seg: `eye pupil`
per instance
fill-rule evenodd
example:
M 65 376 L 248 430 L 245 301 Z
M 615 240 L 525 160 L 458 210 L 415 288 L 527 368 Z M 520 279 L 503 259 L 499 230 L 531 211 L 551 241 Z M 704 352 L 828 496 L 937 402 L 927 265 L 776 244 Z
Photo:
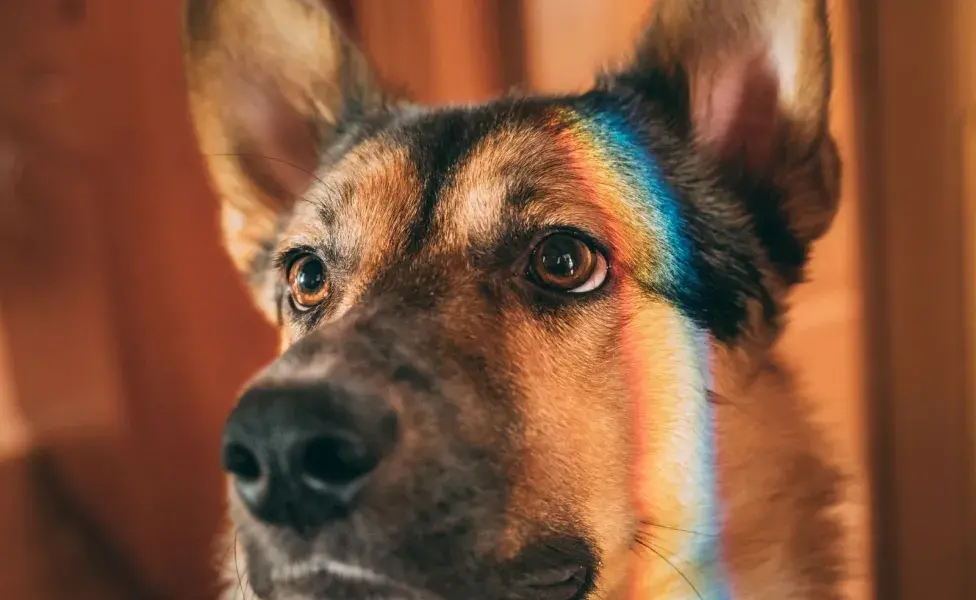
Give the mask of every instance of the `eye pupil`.
M 532 261 L 532 274 L 537 283 L 554 290 L 573 292 L 590 281 L 602 259 L 585 241 L 572 235 L 561 233 L 555 233 L 546 238 L 537 246 Z
M 328 275 L 324 263 L 316 256 L 309 254 L 296 259 L 289 268 L 288 279 L 291 292 L 291 297 L 295 306 L 300 309 L 307 309 L 323 301 L 328 294 Z
M 541 260 L 543 265 L 548 272 L 555 277 L 560 278 L 570 278 L 578 271 L 579 257 L 579 249 L 575 247 L 567 247 L 563 240 L 554 241 L 545 248 L 541 255 Z
M 316 260 L 306 260 L 303 263 L 298 274 L 297 281 L 298 285 L 306 292 L 314 292 L 320 289 L 324 283 L 325 276 L 324 267 L 320 261 Z

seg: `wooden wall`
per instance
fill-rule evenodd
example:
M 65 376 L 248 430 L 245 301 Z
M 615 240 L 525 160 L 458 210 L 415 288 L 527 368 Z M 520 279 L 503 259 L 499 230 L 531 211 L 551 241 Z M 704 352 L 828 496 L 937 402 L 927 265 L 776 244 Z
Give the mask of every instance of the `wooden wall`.
M 863 70 L 862 77 L 864 176 L 866 263 L 865 282 L 869 337 L 868 365 L 874 476 L 879 598 L 976 598 L 976 372 L 973 367 L 976 352 L 974 288 L 976 281 L 976 191 L 968 187 L 976 167 L 970 154 L 976 99 L 976 4 L 970 0 L 935 0 L 923 3 L 885 0 L 862 0 L 858 5 Z
M 20 227 L 6 229 L 0 241 L 0 296 L 19 407 L 33 427 L 35 442 L 49 453 L 66 486 L 152 587 L 172 598 L 203 598 L 211 585 L 223 490 L 218 463 L 218 437 L 222 422 L 243 379 L 274 351 L 273 336 L 249 305 L 228 262 L 218 247 L 215 205 L 192 140 L 186 112 L 179 49 L 180 2 L 165 0 L 106 0 L 101 2 L 35 0 L 0 3 L 0 139 L 11 148 L 18 166 L 4 180 L 5 207 L 17 206 Z
M 11 369 L 10 355 L 7 345 L 5 330 L 0 320 L 0 461 L 23 455 L 30 444 L 30 429 L 16 401 L 14 384 Z

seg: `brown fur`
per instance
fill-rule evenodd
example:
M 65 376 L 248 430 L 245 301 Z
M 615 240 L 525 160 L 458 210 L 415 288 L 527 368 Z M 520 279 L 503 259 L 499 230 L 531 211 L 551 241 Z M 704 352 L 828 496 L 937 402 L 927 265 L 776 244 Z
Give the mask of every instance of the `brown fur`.
M 340 549 L 416 590 L 454 599 L 475 583 L 451 577 L 485 577 L 484 590 L 505 590 L 496 576 L 538 543 L 565 537 L 585 537 L 596 562 L 591 598 L 687 597 L 697 567 L 706 579 L 714 565 L 675 567 L 657 555 L 633 551 L 641 522 L 656 518 L 634 508 L 631 482 L 635 454 L 623 346 L 628 325 L 615 310 L 623 298 L 640 298 L 631 319 L 671 340 L 692 326 L 682 309 L 660 294 L 649 294 L 640 276 L 657 247 L 640 220 L 623 221 L 578 193 L 594 183 L 571 168 L 550 129 L 503 107 L 493 114 L 482 134 L 446 173 L 430 172 L 416 158 L 438 144 L 468 135 L 437 123 L 461 121 L 457 115 L 423 112 L 380 91 L 363 58 L 347 42 L 324 10 L 312 0 L 199 0 L 190 2 L 186 47 L 188 83 L 198 137 L 223 204 L 225 241 L 233 261 L 250 280 L 258 306 L 281 328 L 282 354 L 252 385 L 289 385 L 297 381 L 340 381 L 382 394 L 404 422 L 401 446 L 381 471 L 367 512 L 308 544 L 258 522 L 231 495 L 231 513 L 241 542 L 237 560 L 256 570 L 282 568 L 298 554 L 334 554 Z M 842 534 L 832 512 L 839 502 L 838 482 L 789 375 L 778 367 L 772 351 L 789 285 L 799 280 L 807 248 L 828 227 L 836 208 L 840 164 L 825 124 L 830 84 L 828 43 L 823 2 L 811 0 L 658 0 L 635 58 L 625 69 L 606 75 L 598 87 L 610 94 L 662 85 L 672 91 L 660 102 L 678 124 L 662 125 L 661 159 L 673 184 L 720 230 L 746 231 L 733 242 L 759 274 L 734 335 L 712 330 L 713 384 L 708 391 L 715 410 L 724 566 L 737 599 L 827 599 L 839 597 Z M 555 302 L 519 280 L 525 252 L 541 230 L 568 223 L 599 240 L 622 238 L 611 250 L 614 284 L 594 299 Z M 334 289 L 312 320 L 287 314 L 287 292 L 273 257 L 294 247 L 324 248 Z M 692 380 L 689 351 L 646 340 L 653 401 L 704 400 L 704 389 L 674 390 L 671 382 Z M 775 73 L 764 59 L 771 33 L 795 27 L 796 60 Z M 729 116 L 710 93 L 721 93 L 723 76 L 745 80 L 747 100 Z M 677 543 L 684 534 L 661 522 L 649 532 L 661 549 Z M 654 574 L 646 590 L 627 587 L 634 569 Z M 228 597 L 252 597 L 234 571 Z M 423 545 L 445 527 L 462 541 Z M 710 237 L 716 264 L 733 253 Z M 435 566 L 424 552 L 457 562 Z M 429 212 L 422 198 L 436 193 L 436 203 Z M 447 526 L 432 514 L 445 506 Z M 652 422 L 661 439 L 673 433 Z M 759 106 L 757 117 L 737 112 Z

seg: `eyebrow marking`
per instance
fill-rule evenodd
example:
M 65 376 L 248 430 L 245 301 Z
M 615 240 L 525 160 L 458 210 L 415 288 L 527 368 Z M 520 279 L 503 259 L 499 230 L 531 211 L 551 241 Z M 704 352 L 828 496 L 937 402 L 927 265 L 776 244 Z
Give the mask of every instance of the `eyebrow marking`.
M 483 137 L 471 151 L 465 161 L 459 165 L 450 189 L 446 190 L 438 211 L 437 220 L 443 224 L 441 234 L 444 241 L 455 247 L 463 247 L 473 242 L 488 242 L 498 236 L 511 209 L 517 209 L 538 195 L 541 176 L 538 172 L 539 152 L 534 150 L 540 146 L 547 134 L 538 128 L 513 125 Z
M 427 244 L 436 228 L 439 213 L 438 206 L 447 190 L 455 189 L 458 175 L 482 141 L 501 126 L 491 113 L 480 113 L 465 108 L 437 113 L 431 117 L 408 126 L 404 131 L 421 186 L 418 216 L 408 237 L 406 248 L 407 253 L 416 253 Z
M 529 204 L 540 195 L 540 191 L 539 186 L 534 183 L 531 183 L 520 177 L 518 178 L 513 178 L 512 183 L 508 186 L 507 193 L 505 200 L 505 204 L 518 208 L 522 208 Z
M 317 215 L 324 225 L 328 227 L 334 225 L 340 208 L 350 203 L 355 195 L 355 185 L 347 179 L 336 181 L 330 180 L 322 186 L 318 187 L 306 198 L 314 207 Z

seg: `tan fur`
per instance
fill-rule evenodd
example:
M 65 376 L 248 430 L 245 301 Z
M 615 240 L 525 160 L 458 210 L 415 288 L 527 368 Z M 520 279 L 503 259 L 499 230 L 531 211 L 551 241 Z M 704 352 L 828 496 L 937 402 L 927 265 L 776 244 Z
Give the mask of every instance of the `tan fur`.
M 254 153 L 269 158 L 262 163 L 290 194 L 299 194 L 317 166 L 316 146 L 343 109 L 343 88 L 363 91 L 360 101 L 367 105 L 382 105 L 387 101 L 374 85 L 363 57 L 349 45 L 335 23 L 317 2 L 301 0 L 203 0 L 190 4 L 185 45 L 186 71 L 192 113 L 201 149 L 206 158 L 214 184 L 222 198 L 222 223 L 228 252 L 240 270 L 250 269 L 257 247 L 274 232 L 277 211 L 293 200 L 257 185 L 240 155 Z M 283 139 L 280 129 L 289 130 Z
M 836 582 L 844 577 L 831 554 L 841 534 L 834 507 L 840 500 L 838 474 L 831 468 L 822 439 L 809 428 L 809 409 L 797 390 L 791 374 L 780 365 L 775 356 L 751 358 L 720 349 L 721 357 L 716 363 L 718 442 L 721 449 L 720 469 L 724 476 L 721 494 L 725 500 L 724 533 L 730 570 L 743 597 L 760 600 L 786 598 L 839 598 Z M 801 583 L 800 570 L 820 573 L 808 581 L 818 582 L 810 588 Z
M 358 148 L 335 169 L 323 176 L 323 185 L 314 187 L 299 206 L 277 239 L 278 247 L 285 247 L 299 244 L 314 245 L 322 242 L 323 232 L 316 212 L 323 206 L 340 205 L 334 216 L 336 227 L 331 230 L 339 248 L 348 252 L 357 251 L 360 265 L 336 314 L 343 314 L 355 303 L 362 288 L 402 250 L 401 241 L 411 221 L 416 217 L 417 207 L 414 201 L 419 189 L 416 174 L 403 149 L 377 143 L 368 143 Z

